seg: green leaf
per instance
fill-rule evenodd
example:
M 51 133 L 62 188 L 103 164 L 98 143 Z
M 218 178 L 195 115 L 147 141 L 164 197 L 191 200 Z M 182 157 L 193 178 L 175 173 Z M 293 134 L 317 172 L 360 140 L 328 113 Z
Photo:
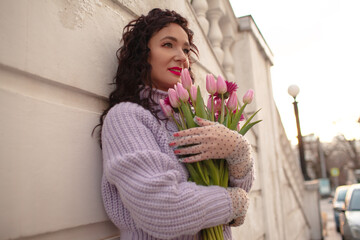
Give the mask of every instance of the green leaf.
M 220 186 L 227 188 L 228 187 L 229 175 L 228 164 L 225 162 L 224 172 L 222 178 L 220 180 Z
M 235 130 L 237 129 L 237 125 L 245 108 L 247 104 L 245 104 L 240 108 L 241 109 L 237 111 L 234 118 L 233 118 L 231 123 L 229 127 L 229 129 L 234 130 Z
M 197 171 L 195 169 L 192 163 L 188 163 L 190 164 L 186 164 L 186 166 L 189 172 L 191 178 L 196 184 L 206 186 L 206 184 L 199 175 Z
M 248 124 L 244 127 L 241 128 L 239 132 L 240 134 L 244 136 L 250 128 L 254 126 L 256 124 L 262 121 L 263 120 L 258 120 L 258 121 Z
M 219 161 L 219 165 L 220 181 L 220 186 L 225 187 L 227 187 L 228 183 L 228 169 L 227 164 L 225 159 L 220 159 Z
M 225 109 L 224 94 L 221 94 L 221 101 L 222 99 L 221 104 L 221 112 L 219 120 L 219 121 L 222 125 L 224 123 Z
M 207 167 L 203 167 L 205 166 L 202 164 L 202 168 L 205 181 L 207 185 L 210 185 L 209 173 Z
M 227 113 L 225 117 L 224 125 L 227 127 L 229 127 L 231 120 L 231 113 L 229 109 L 227 107 L 226 110 Z
M 261 109 L 258 110 L 254 113 L 253 113 L 249 119 L 245 122 L 241 129 L 245 128 L 250 122 L 253 118 Z
M 205 168 L 202 163 L 203 162 L 194 162 L 196 163 L 192 163 L 196 166 L 197 171 L 199 174 L 199 175 L 204 183 L 207 185 L 209 185 L 209 182 L 203 172 L 204 167 Z
M 215 165 L 213 161 L 216 161 L 214 160 L 203 160 L 204 163 L 208 169 L 210 177 L 210 182 L 214 183 L 211 185 L 218 185 L 219 187 L 220 180 L 219 171 L 217 167 Z
M 176 124 L 178 128 L 178 130 L 184 130 L 181 125 L 182 124 L 178 122 L 175 118 L 173 114 L 171 116 L 173 120 Z
M 227 127 L 228 125 L 228 115 L 230 114 L 225 114 L 223 122 L 220 124 L 222 124 Z
M 188 128 L 192 128 L 196 127 L 196 125 L 193 119 L 189 104 L 187 103 L 182 102 L 180 107 L 183 113 L 184 117 L 186 121 L 186 124 Z
M 195 112 L 196 116 L 197 116 L 204 119 L 208 119 L 207 113 L 206 112 L 204 103 L 203 99 L 201 95 L 200 87 L 198 86 L 197 90 L 197 94 L 196 103 Z
M 219 167 L 220 179 L 223 177 L 224 169 L 225 160 L 224 159 L 220 159 L 219 162 Z

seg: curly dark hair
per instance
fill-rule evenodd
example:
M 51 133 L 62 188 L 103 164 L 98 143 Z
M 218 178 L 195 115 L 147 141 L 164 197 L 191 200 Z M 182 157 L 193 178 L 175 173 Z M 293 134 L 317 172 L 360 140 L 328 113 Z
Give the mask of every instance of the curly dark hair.
M 100 127 L 100 133 L 106 115 L 112 107 L 121 102 L 131 102 L 136 103 L 148 110 L 159 120 L 157 113 L 151 106 L 155 103 L 152 97 L 152 89 L 150 88 L 149 98 L 140 99 L 140 92 L 147 86 L 153 86 L 151 78 L 151 66 L 148 62 L 149 52 L 148 44 L 151 37 L 156 33 L 171 23 L 178 24 L 187 33 L 190 49 L 197 57 L 198 53 L 198 49 L 193 42 L 193 33 L 188 27 L 188 21 L 179 14 L 173 11 L 156 8 L 150 11 L 146 16 L 142 15 L 125 26 L 123 30 L 122 46 L 118 49 L 116 53 L 118 60 L 118 67 L 116 75 L 113 81 L 115 88 L 109 95 L 108 106 L 104 111 L 100 117 L 100 122 L 95 128 Z M 192 77 L 190 67 L 189 70 Z

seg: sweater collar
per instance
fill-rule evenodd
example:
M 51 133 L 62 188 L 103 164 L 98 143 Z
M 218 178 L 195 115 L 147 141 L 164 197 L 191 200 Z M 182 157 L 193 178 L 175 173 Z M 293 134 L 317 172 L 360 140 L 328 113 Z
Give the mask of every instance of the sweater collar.
M 153 88 L 152 89 L 152 98 L 155 102 L 155 103 L 159 104 L 160 99 L 164 99 L 168 96 L 168 92 Z M 140 93 L 140 99 L 149 98 L 150 91 L 150 87 L 145 87 Z

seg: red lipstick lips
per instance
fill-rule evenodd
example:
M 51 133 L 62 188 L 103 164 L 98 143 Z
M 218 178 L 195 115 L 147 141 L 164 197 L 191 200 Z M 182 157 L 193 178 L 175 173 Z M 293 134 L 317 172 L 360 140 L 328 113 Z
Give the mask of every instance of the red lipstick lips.
M 181 74 L 181 70 L 183 69 L 178 67 L 175 67 L 167 69 L 172 73 L 178 76 L 182 75 Z

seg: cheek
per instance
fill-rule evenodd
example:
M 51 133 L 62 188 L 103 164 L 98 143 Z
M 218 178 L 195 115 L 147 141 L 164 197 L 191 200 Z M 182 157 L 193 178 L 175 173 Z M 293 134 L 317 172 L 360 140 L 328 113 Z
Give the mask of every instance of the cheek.
M 147 63 L 151 65 L 152 67 L 153 63 L 153 58 L 151 53 L 150 52 L 147 59 Z
M 151 65 L 152 69 L 158 69 L 161 64 L 161 62 L 159 62 L 159 58 L 155 55 L 154 54 L 148 59 L 148 63 Z

